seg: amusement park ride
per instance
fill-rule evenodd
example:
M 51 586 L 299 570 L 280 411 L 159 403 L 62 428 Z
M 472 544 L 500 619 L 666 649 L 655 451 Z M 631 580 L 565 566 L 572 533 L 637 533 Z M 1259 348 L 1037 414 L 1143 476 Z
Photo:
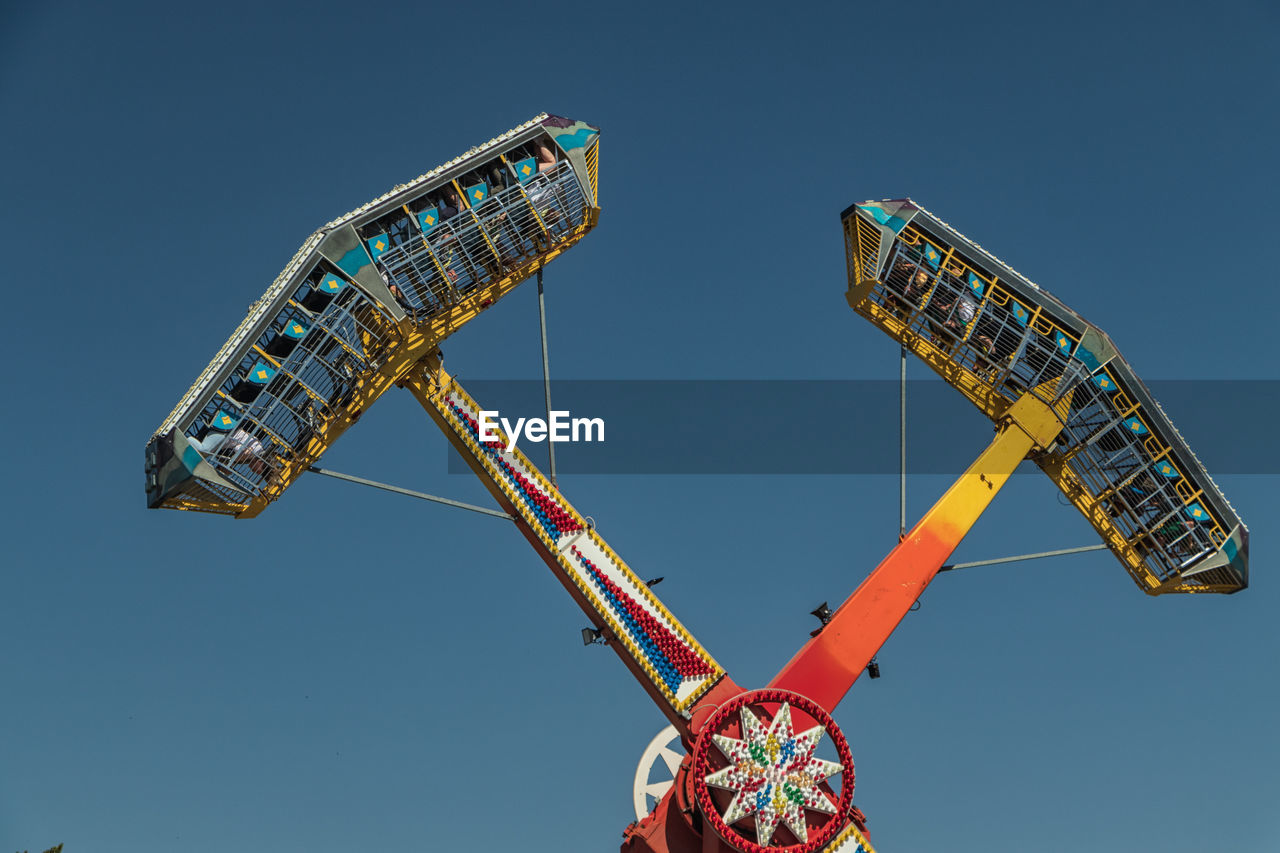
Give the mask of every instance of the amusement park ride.
M 479 404 L 440 366 L 439 343 L 526 279 L 573 245 L 597 225 L 599 129 L 544 114 L 329 223 L 309 238 L 150 439 L 146 451 L 147 505 L 252 518 L 281 496 L 389 387 L 404 387 L 415 397 L 596 627 L 593 631 L 617 653 L 674 727 L 685 750 L 668 791 L 624 834 L 623 851 L 681 853 L 700 851 L 871 851 L 861 813 L 853 804 L 854 768 L 848 744 L 830 714 L 875 655 L 1021 461 L 1032 460 L 1088 520 L 1140 589 L 1149 594 L 1235 592 L 1247 587 L 1248 530 L 1106 334 L 910 199 L 861 203 L 843 211 L 849 306 L 923 361 L 992 420 L 996 437 L 839 609 L 817 613 L 824 623 L 766 687 L 751 690 L 738 686 L 525 454 L 479 437 Z

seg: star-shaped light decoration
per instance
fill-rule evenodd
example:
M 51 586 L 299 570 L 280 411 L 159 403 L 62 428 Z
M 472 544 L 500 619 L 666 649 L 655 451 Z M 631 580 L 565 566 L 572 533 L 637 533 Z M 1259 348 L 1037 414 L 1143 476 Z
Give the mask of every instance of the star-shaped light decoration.
M 740 709 L 743 739 L 713 734 L 714 743 L 732 764 L 709 775 L 705 779 L 706 785 L 736 792 L 723 816 L 724 822 L 730 824 L 754 814 L 759 845 L 767 845 L 780 820 L 802 842 L 808 840 L 804 809 L 835 815 L 837 805 L 819 785 L 844 769 L 840 763 L 814 758 L 814 751 L 825 730 L 820 724 L 799 734 L 793 733 L 790 705 L 784 702 L 767 730 L 753 711 L 746 707 Z

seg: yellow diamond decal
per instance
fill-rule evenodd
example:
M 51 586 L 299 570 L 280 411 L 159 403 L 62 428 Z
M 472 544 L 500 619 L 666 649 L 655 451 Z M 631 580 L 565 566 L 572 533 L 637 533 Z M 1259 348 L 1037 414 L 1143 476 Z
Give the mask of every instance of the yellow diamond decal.
M 291 328 L 292 332 L 295 334 L 299 334 L 302 332 L 302 328 L 296 323 L 294 323 Z
M 381 251 L 385 248 L 385 244 L 382 240 L 378 240 L 375 244 L 375 248 Z
M 257 373 L 258 378 L 264 380 L 267 378 L 267 374 L 265 370 L 259 370 Z
M 478 200 L 482 197 L 483 194 L 481 190 L 478 189 L 473 193 L 473 197 Z
M 527 176 L 531 174 L 532 170 L 528 164 L 525 164 L 522 168 L 523 174 Z
M 230 417 L 224 414 L 221 420 L 223 425 L 230 425 L 231 421 Z

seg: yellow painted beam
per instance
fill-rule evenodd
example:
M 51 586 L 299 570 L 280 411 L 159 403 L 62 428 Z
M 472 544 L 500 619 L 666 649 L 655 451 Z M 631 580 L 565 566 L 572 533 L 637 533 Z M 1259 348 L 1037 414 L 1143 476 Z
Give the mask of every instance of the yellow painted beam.
M 1028 454 L 1048 447 L 1061 430 L 1061 413 L 1028 392 L 1008 407 L 993 441 L 834 614 L 817 635 L 803 646 L 768 686 L 802 693 L 832 712 L 984 511 Z
M 455 403 L 474 417 L 482 407 L 441 367 L 434 353 L 405 374 L 402 382 L 503 509 L 515 520 L 516 526 L 593 623 L 606 629 L 609 643 L 675 727 L 690 740 L 696 735 L 695 704 L 709 702 L 712 695 L 720 697 L 706 707 L 712 707 L 741 690 L 729 680 L 720 666 L 566 498 L 518 448 L 498 457 L 511 468 L 503 470 L 477 439 L 469 425 L 457 416 L 452 407 Z M 621 593 L 646 604 L 672 638 L 705 665 L 705 674 L 687 676 L 689 688 L 678 696 L 655 666 L 652 651 L 645 652 L 599 590 L 592 587 L 574 561 L 573 553 L 577 547 L 596 553 L 622 581 Z M 570 517 L 578 530 L 553 540 L 519 491 L 514 488 L 505 470 L 519 471 L 550 505 Z M 664 647 L 661 653 L 678 656 L 678 651 Z

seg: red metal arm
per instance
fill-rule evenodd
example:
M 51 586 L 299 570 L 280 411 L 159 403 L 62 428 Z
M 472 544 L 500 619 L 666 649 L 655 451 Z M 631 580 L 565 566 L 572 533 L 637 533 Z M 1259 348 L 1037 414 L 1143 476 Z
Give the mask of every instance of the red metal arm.
M 1061 426 L 1052 409 L 1028 394 L 1013 404 L 995 440 L 832 616 L 821 632 L 801 648 L 768 685 L 804 694 L 830 711 L 835 708 L 1028 452 L 1034 447 L 1048 445 Z

